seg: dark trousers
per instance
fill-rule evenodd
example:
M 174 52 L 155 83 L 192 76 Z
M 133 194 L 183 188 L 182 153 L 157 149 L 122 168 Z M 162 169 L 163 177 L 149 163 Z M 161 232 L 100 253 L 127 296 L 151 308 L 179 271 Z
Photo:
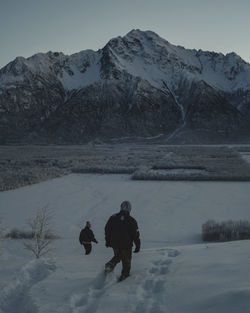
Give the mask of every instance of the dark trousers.
M 130 249 L 113 249 L 114 251 L 114 256 L 106 265 L 108 268 L 109 266 L 112 271 L 120 261 L 122 261 L 122 272 L 121 274 L 125 276 L 129 276 L 130 271 L 131 267 L 132 252 L 132 248 L 128 248 Z
M 83 244 L 83 245 L 85 249 L 85 253 L 86 255 L 90 254 L 90 253 L 92 249 L 92 245 L 90 244 Z

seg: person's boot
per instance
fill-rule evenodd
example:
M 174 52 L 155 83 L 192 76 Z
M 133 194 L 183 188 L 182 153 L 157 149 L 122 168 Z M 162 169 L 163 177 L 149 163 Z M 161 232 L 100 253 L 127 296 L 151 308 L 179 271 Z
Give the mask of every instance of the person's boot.
M 125 275 L 123 274 L 119 277 L 118 282 L 120 282 L 124 280 L 128 277 L 129 277 L 129 275 Z
M 114 268 L 111 263 L 106 263 L 105 266 L 105 271 L 104 269 L 105 274 L 111 273 L 112 272 Z

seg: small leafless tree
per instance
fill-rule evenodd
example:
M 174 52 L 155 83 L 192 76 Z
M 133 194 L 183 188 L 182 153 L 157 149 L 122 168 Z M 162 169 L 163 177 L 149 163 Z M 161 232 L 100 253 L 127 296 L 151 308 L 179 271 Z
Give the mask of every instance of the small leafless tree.
M 51 243 L 57 238 L 56 236 L 51 229 L 53 217 L 51 212 L 46 206 L 45 208 L 39 209 L 34 219 L 32 219 L 28 220 L 28 225 L 30 226 L 32 234 L 32 242 L 24 242 L 25 249 L 29 250 L 30 251 L 34 254 L 37 259 L 48 254 L 51 250 Z

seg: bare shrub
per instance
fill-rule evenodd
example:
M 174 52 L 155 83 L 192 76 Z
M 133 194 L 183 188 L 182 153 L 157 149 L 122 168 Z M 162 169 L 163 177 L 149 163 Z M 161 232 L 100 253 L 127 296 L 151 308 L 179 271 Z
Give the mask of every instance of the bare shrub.
M 243 220 L 237 221 L 228 221 L 219 223 L 214 221 L 215 220 L 208 220 L 207 222 L 202 225 L 202 235 L 203 241 L 228 241 L 239 240 L 250 239 L 250 222 L 248 221 L 241 221 Z
M 31 234 L 32 234 L 31 238 L 32 242 L 24 242 L 24 247 L 35 255 L 36 259 L 44 256 L 48 254 L 51 250 L 51 244 L 56 237 L 52 230 L 51 231 L 52 220 L 53 218 L 51 212 L 47 209 L 49 208 L 45 207 L 37 211 L 37 213 L 34 219 L 29 219 L 28 224 L 31 229 L 30 235 Z

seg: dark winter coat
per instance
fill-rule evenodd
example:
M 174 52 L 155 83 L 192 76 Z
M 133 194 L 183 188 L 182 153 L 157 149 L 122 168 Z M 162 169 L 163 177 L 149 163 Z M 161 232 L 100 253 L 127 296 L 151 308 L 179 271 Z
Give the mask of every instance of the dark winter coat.
M 140 249 L 140 235 L 137 223 L 135 219 L 129 215 L 129 213 L 125 211 L 120 211 L 120 212 L 110 217 L 105 227 L 105 234 L 106 246 L 109 246 L 115 249 L 128 249 L 132 247 L 134 242 L 137 249 Z
M 81 244 L 85 244 L 93 242 L 97 243 L 97 240 L 96 240 L 92 230 L 88 227 L 85 227 L 85 228 L 81 230 L 79 237 L 79 240 Z

